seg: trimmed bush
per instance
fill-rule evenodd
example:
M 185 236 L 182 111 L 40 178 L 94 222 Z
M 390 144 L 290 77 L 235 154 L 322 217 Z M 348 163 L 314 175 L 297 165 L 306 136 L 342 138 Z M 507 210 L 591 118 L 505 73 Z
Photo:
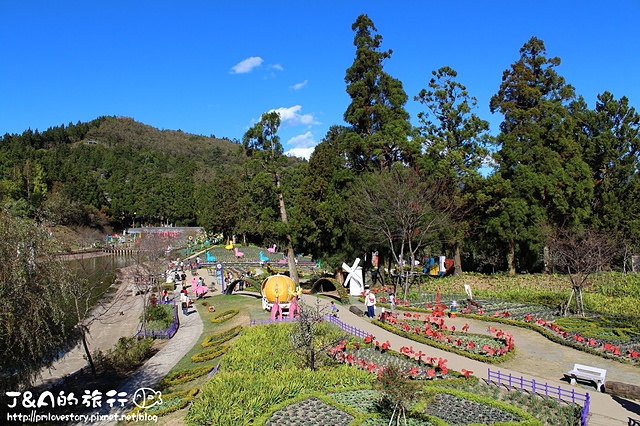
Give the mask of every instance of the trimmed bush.
M 191 358 L 192 362 L 197 363 L 203 362 L 214 359 L 225 354 L 229 349 L 229 345 L 216 345 L 207 350 L 194 355 Z
M 154 415 L 159 417 L 176 411 L 186 407 L 200 391 L 198 388 L 193 388 L 188 390 L 166 394 L 162 394 L 162 404 L 151 406 L 153 407 L 143 408 L 137 407 L 129 412 L 130 415 L 139 414 L 143 412 L 149 416 Z
M 171 373 L 166 376 L 160 383 L 160 388 L 163 389 L 174 386 L 194 380 L 197 378 L 209 373 L 214 367 L 210 365 L 206 366 L 203 366 L 180 370 Z
M 223 332 L 207 336 L 201 344 L 203 348 L 209 347 L 223 343 L 229 340 L 238 335 L 242 331 L 243 327 L 239 325 Z
M 219 323 L 224 322 L 232 318 L 239 313 L 239 310 L 235 309 L 231 309 L 220 313 L 212 317 L 211 322 L 214 323 Z

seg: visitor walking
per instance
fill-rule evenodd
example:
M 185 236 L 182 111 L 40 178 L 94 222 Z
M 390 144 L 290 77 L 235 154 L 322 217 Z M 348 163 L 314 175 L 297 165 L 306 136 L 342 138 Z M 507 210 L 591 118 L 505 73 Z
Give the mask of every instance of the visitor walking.
M 337 306 L 336 306 L 334 301 L 331 301 L 331 314 L 333 317 L 338 318 L 338 314 L 339 310 Z
M 184 315 L 187 315 L 188 311 L 189 303 L 189 299 L 186 293 L 187 292 L 182 292 L 180 297 L 182 309 Z
M 375 318 L 375 311 L 376 299 L 374 293 L 371 292 L 368 286 L 366 287 L 365 288 L 365 305 L 367 308 L 367 315 L 371 318 Z

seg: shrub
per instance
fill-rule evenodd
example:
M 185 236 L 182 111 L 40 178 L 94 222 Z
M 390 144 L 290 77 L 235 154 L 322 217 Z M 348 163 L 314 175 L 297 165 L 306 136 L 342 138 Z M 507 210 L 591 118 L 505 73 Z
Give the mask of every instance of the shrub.
M 179 370 L 171 373 L 166 376 L 160 383 L 160 388 L 163 389 L 181 384 L 187 382 L 194 380 L 197 378 L 209 373 L 215 368 L 210 365 L 206 366 L 203 366 L 186 369 Z
M 223 332 L 207 336 L 201 344 L 202 348 L 210 347 L 227 341 L 238 335 L 242 331 L 243 327 L 239 325 Z
M 192 362 L 198 363 L 207 361 L 216 358 L 225 354 L 229 349 L 229 345 L 216 345 L 207 350 L 194 355 L 191 358 Z
M 125 337 L 121 337 L 115 346 L 113 351 L 105 357 L 104 361 L 106 369 L 113 369 L 119 371 L 127 371 L 139 365 L 150 356 L 153 344 L 153 340 L 149 339 L 141 339 Z
M 220 323 L 226 321 L 230 319 L 239 313 L 239 310 L 235 309 L 231 309 L 217 314 L 211 318 L 211 322 L 214 323 Z
M 157 416 L 162 416 L 174 412 L 187 406 L 199 392 L 199 388 L 194 388 L 188 390 L 166 394 L 162 395 L 162 404 L 156 405 L 146 408 L 137 407 L 130 411 L 130 415 L 140 414 L 142 412 L 150 416 L 154 415 Z
M 146 320 L 148 330 L 165 330 L 171 326 L 173 322 L 173 305 L 165 304 L 156 304 L 147 306 L 145 311 L 143 314 Z M 141 320 L 143 319 L 141 315 Z

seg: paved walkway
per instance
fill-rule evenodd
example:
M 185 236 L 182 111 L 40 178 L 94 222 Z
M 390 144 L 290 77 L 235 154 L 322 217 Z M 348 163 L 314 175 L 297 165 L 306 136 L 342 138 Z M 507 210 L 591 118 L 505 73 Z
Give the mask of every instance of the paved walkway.
M 191 349 L 202 335 L 204 327 L 202 319 L 193 306 L 185 316 L 179 309 L 180 326 L 177 332 L 161 350 L 149 360 L 122 384 L 118 387 L 117 392 L 126 392 L 127 399 L 131 399 L 138 389 L 145 388 L 154 388 L 169 372 Z M 91 414 L 104 415 L 124 415 L 134 407 L 129 405 L 122 409 L 110 408 L 106 406 Z M 117 421 L 100 421 L 93 423 L 99 425 L 115 425 Z
M 578 363 L 607 368 L 607 379 L 635 384 L 640 383 L 640 369 L 581 352 L 549 341 L 535 332 L 517 327 L 510 327 L 503 324 L 469 320 L 465 318 L 445 319 L 446 325 L 455 325 L 458 330 L 466 323 L 470 324 L 469 332 L 485 333 L 486 327 L 491 326 L 510 332 L 514 336 L 517 354 L 514 358 L 502 364 L 492 366 L 404 338 L 375 326 L 365 317 L 359 317 L 348 310 L 348 306 L 343 306 L 340 310 L 340 320 L 375 336 L 378 341 L 389 341 L 392 349 L 397 351 L 401 346 L 413 346 L 415 351 L 421 350 L 430 356 L 448 359 L 448 366 L 457 371 L 464 369 L 473 371 L 475 376 L 486 379 L 488 367 L 505 373 L 530 380 L 534 379 L 538 382 L 561 387 L 568 390 L 573 388 L 582 393 L 589 392 L 591 399 L 591 415 L 589 419 L 589 426 L 606 426 L 627 425 L 629 418 L 640 419 L 640 404 L 632 401 L 619 398 L 590 389 L 575 387 L 562 380 L 564 372 L 570 370 L 574 363 Z M 303 301 L 308 304 L 315 304 L 315 296 L 303 295 Z M 321 299 L 325 305 L 329 304 L 328 299 Z M 363 304 L 356 304 L 360 309 L 364 310 Z

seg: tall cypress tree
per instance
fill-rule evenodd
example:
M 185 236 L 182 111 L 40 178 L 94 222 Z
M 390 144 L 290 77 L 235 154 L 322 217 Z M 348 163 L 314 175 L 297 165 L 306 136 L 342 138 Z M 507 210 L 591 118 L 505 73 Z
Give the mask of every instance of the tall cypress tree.
M 543 40 L 533 37 L 520 49 L 520 58 L 504 73 L 498 93 L 491 98 L 490 107 L 492 113 L 502 113 L 504 117 L 497 140 L 501 147 L 497 154 L 498 170 L 494 179 L 504 181 L 497 186 L 504 189 L 494 195 L 500 198 L 494 200 L 489 227 L 501 235 L 508 248 L 508 270 L 515 273 L 515 255 L 518 248 L 523 252 L 529 249 L 538 250 L 534 243 L 542 243 L 542 234 L 537 231 L 544 222 L 556 227 L 561 224 L 577 225 L 589 217 L 593 188 L 589 167 L 582 158 L 582 148 L 574 136 L 575 121 L 569 116 L 568 103 L 575 98 L 574 89 L 554 70 L 560 63 L 560 58 L 547 58 Z M 516 216 L 516 209 L 518 218 L 525 223 L 514 223 L 506 218 Z M 534 254 L 530 252 L 528 262 L 522 261 L 531 265 Z
M 591 208 L 593 212 L 591 219 L 592 226 L 602 231 L 621 233 L 627 242 L 636 245 L 640 243 L 639 216 L 630 212 L 640 212 L 640 115 L 630 104 L 626 96 L 616 100 L 611 93 L 605 92 L 598 96 L 594 111 L 586 109 L 582 101 L 573 113 L 579 121 L 578 136 L 582 138 L 585 149 L 584 158 L 591 168 L 594 185 L 594 195 Z
M 346 90 L 351 98 L 351 102 L 344 115 L 344 119 L 351 127 L 351 132 L 345 136 L 345 151 L 351 167 L 357 171 L 389 169 L 393 163 L 400 161 L 409 162 L 419 150 L 417 143 L 412 141 L 410 137 L 412 130 L 408 113 L 404 107 L 408 98 L 401 82 L 383 71 L 383 62 L 391 56 L 392 50 L 380 51 L 382 36 L 374 33 L 378 31 L 369 17 L 363 14 L 358 17 L 352 27 L 355 32 L 354 43 L 356 47 L 356 56 L 351 67 L 347 69 L 345 79 L 347 86 Z

